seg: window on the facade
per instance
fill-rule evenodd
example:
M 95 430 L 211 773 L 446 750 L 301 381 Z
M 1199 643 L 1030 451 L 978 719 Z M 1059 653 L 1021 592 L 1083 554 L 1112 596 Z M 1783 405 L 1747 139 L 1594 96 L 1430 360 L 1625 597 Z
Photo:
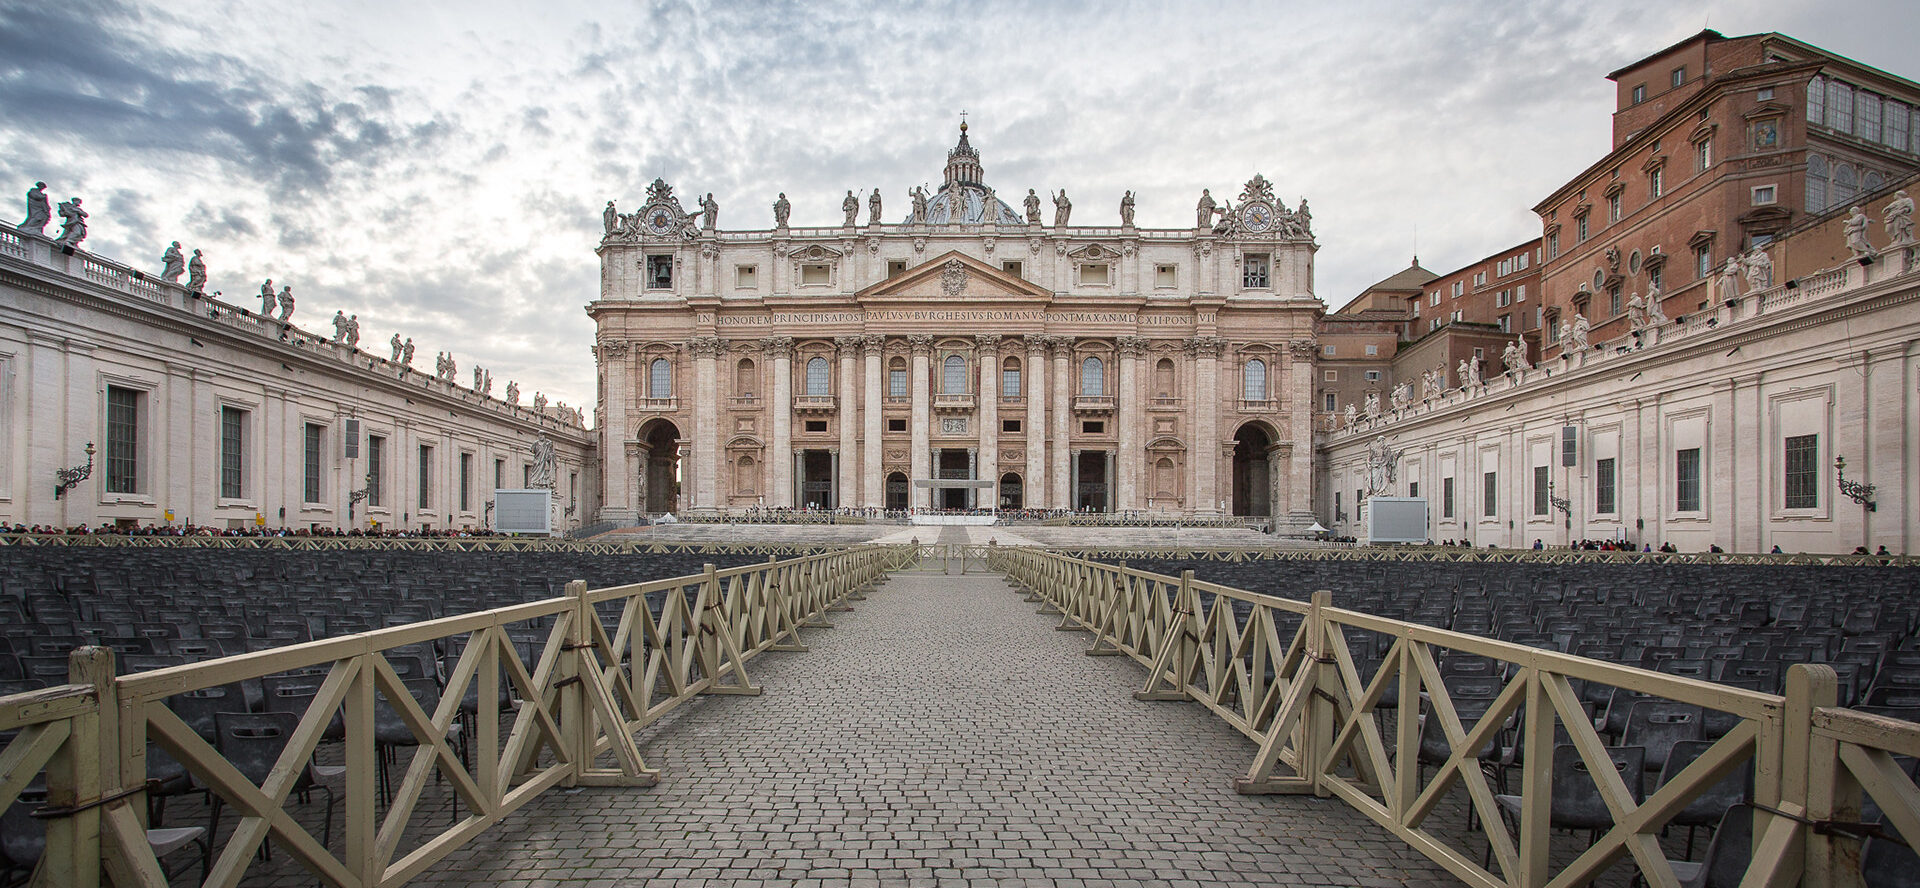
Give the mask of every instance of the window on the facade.
M 1601 514 L 1613 514 L 1617 512 L 1616 493 L 1617 488 L 1616 477 L 1616 460 L 1612 458 L 1603 458 L 1595 461 L 1595 512 Z
M 1482 513 L 1484 517 L 1495 517 L 1497 513 L 1498 485 L 1497 480 L 1497 472 L 1489 471 L 1483 474 L 1483 508 Z
M 904 273 L 907 267 L 907 260 L 889 260 L 887 264 L 887 277 L 891 278 Z
M 1646 95 L 1646 89 L 1645 85 L 1637 85 L 1632 88 L 1631 95 L 1631 104 L 1636 105 L 1640 104 L 1645 101 Z
M 967 392 L 967 361 L 959 355 L 950 355 L 943 361 L 943 370 L 941 392 L 945 394 L 958 394 Z
M 1167 264 L 1155 265 L 1155 288 L 1173 288 L 1177 286 L 1177 273 L 1176 266 Z
M 1370 382 L 1377 381 L 1381 378 L 1381 373 L 1377 370 L 1367 370 L 1365 373 L 1365 379 Z
M 827 286 L 831 281 L 831 266 L 826 264 L 806 264 L 801 266 L 801 284 L 808 286 Z
M 1174 396 L 1176 383 L 1175 367 L 1173 361 L 1167 358 L 1161 358 L 1156 363 L 1154 371 L 1154 396 L 1160 398 L 1170 398 Z
M 1710 249 L 1706 244 L 1694 247 L 1694 263 L 1697 279 L 1706 279 L 1712 274 L 1712 262 Z
M 500 489 L 504 487 L 504 470 L 505 460 L 497 457 L 494 461 L 493 472 L 493 485 L 494 489 Z
M 1497 318 L 1498 326 L 1501 332 L 1511 332 L 1511 316 L 1508 314 L 1502 314 Z
M 431 488 L 433 448 L 426 445 L 419 445 L 418 450 L 418 489 L 417 508 L 423 510 L 431 508 Z
M 1608 206 L 1608 219 L 1609 223 L 1616 223 L 1621 220 L 1622 210 L 1621 195 L 1617 192 L 1607 196 Z
M 1751 192 L 1751 201 L 1754 206 L 1769 205 L 1776 203 L 1777 190 L 1775 186 L 1771 185 L 1752 187 Z
M 1081 394 L 1087 396 L 1104 396 L 1104 365 L 1100 358 L 1090 356 L 1084 359 L 1081 370 Z
M 1557 258 L 1560 253 L 1560 247 L 1559 243 L 1558 232 L 1556 231 L 1547 236 L 1545 247 L 1546 256 L 1550 259 Z
M 1701 452 L 1699 448 L 1679 449 L 1676 454 L 1676 512 L 1698 512 L 1701 508 Z
M 1533 515 L 1542 516 L 1548 514 L 1549 504 L 1549 467 L 1545 466 L 1534 466 Z
M 1084 434 L 1104 434 L 1104 421 L 1084 421 L 1082 424 L 1082 430 Z
M 1615 286 L 1608 288 L 1609 304 L 1609 308 L 1607 317 L 1613 317 L 1621 314 L 1621 288 L 1616 284 Z
M 1446 476 L 1442 481 L 1442 518 L 1453 519 L 1455 512 L 1455 478 Z
M 907 432 L 907 419 L 888 419 L 888 432 Z
M 245 454 L 245 434 L 247 422 L 247 411 L 235 407 L 223 406 L 220 410 L 220 497 L 235 499 L 245 496 L 244 458 Z
M 1419 483 L 1411 480 L 1408 485 L 1408 497 L 1416 498 L 1420 495 L 1419 491 L 1420 487 Z
M 1670 78 L 1670 86 L 1676 88 L 1684 84 L 1686 80 L 1686 68 L 1683 66 L 1672 70 Z
M 1323 377 L 1324 381 L 1332 382 L 1338 380 L 1338 370 L 1334 369 L 1327 369 L 1323 371 Z
M 1711 139 L 1703 139 L 1695 145 L 1696 159 L 1696 172 L 1703 172 L 1710 168 L 1712 163 Z
M 1880 142 L 1882 129 L 1881 100 L 1878 95 L 1861 90 L 1857 97 L 1857 122 L 1855 133 L 1862 138 L 1870 142 Z
M 1906 152 L 1911 150 L 1909 141 L 1911 114 L 1911 108 L 1907 104 L 1889 99 L 1885 104 L 1884 125 L 1882 143 L 1897 151 Z
M 804 431 L 811 433 L 822 433 L 828 431 L 828 425 L 826 420 L 805 420 Z
M 303 503 L 324 503 L 322 481 L 322 461 L 324 453 L 325 425 L 308 423 L 303 427 Z
M 1264 361 L 1257 359 L 1252 359 L 1245 364 L 1244 376 L 1243 399 L 1251 401 L 1263 401 L 1267 399 L 1267 367 Z
M 1087 263 L 1079 265 L 1080 279 L 1080 284 L 1090 286 L 1106 286 L 1109 282 L 1109 265 L 1102 263 Z
M 1851 86 L 1831 79 L 1828 83 L 1827 100 L 1827 125 L 1842 132 L 1851 132 L 1853 127 L 1853 90 Z
M 1002 362 L 1001 398 L 1005 399 L 1018 399 L 1022 396 L 1021 377 L 1021 365 L 1018 358 L 1009 357 Z
M 756 385 L 755 364 L 751 359 L 742 358 L 737 364 L 734 388 L 735 397 L 750 398 L 755 396 Z
M 464 452 L 459 455 L 459 474 L 458 507 L 460 511 L 465 512 L 471 511 L 472 476 L 473 454 Z
M 1270 275 L 1269 254 L 1263 253 L 1250 253 L 1245 255 L 1243 267 L 1243 288 L 1266 288 L 1270 286 Z
M 1815 124 L 1825 124 L 1826 77 L 1815 77 L 1808 85 L 1806 109 L 1808 122 Z
M 140 442 L 140 424 L 143 393 L 137 390 L 108 385 L 107 392 L 107 425 L 106 492 L 131 494 L 139 492 Z
M 664 358 L 657 358 L 650 363 L 649 376 L 649 398 L 661 399 L 671 397 L 671 362 Z
M 1854 198 L 1858 185 L 1858 178 L 1854 167 L 1850 164 L 1842 162 L 1834 165 L 1831 185 L 1829 189 L 1829 206 L 1846 206 Z
M 1663 286 L 1662 281 L 1663 277 L 1662 266 L 1659 264 L 1649 264 L 1646 269 L 1646 273 L 1649 283 L 1650 288 L 1659 288 Z
M 369 435 L 367 445 L 367 476 L 366 480 L 367 502 L 370 508 L 383 506 L 384 445 L 386 440 L 383 436 Z
M 910 394 L 910 380 L 905 360 L 897 357 L 890 362 L 888 396 L 895 398 L 907 398 Z
M 1576 243 L 1582 243 L 1589 238 L 1589 231 L 1588 216 L 1583 215 L 1578 218 L 1576 223 L 1577 228 Z
M 805 373 L 805 394 L 810 397 L 823 397 L 830 395 L 830 370 L 829 363 L 824 357 L 816 356 L 808 360 Z
M 648 255 L 646 259 L 646 267 L 647 273 L 646 284 L 649 289 L 670 289 L 673 285 L 673 257 L 669 255 Z
M 1022 430 L 1022 421 L 1017 419 L 1008 419 L 1002 421 L 1002 431 L 1009 433 L 1020 433 Z
M 736 289 L 752 289 L 757 287 L 757 266 L 749 264 L 736 265 Z
M 1337 408 L 1337 401 L 1336 394 L 1332 392 L 1326 392 L 1323 397 L 1323 410 L 1328 413 L 1336 412 Z
M 1790 509 L 1810 509 L 1818 507 L 1818 435 L 1788 436 L 1784 442 L 1784 507 Z
M 1022 277 L 1023 273 L 1023 262 L 1014 260 L 1010 260 L 1002 262 L 1003 271 L 1009 275 L 1015 277 Z
M 1649 180 L 1651 197 L 1656 199 L 1661 197 L 1664 192 L 1663 184 L 1664 180 L 1663 176 L 1664 168 L 1656 168 L 1650 172 L 1650 176 Z

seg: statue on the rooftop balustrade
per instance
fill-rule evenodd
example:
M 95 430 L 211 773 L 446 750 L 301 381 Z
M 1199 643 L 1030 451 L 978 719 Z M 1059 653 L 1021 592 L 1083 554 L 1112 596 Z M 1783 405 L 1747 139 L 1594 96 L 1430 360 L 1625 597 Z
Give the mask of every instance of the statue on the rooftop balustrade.
M 402 342 L 398 333 L 395 333 L 390 340 L 390 345 L 391 351 L 390 362 L 395 363 L 400 363 L 402 348 Z
M 405 342 L 401 354 L 401 363 L 405 366 L 410 367 L 415 351 L 415 347 L 410 337 Z
M 783 191 L 773 205 L 773 210 L 777 229 L 787 229 L 791 205 Z
M 1517 338 L 1513 342 L 1508 344 L 1503 351 L 1503 365 L 1509 374 L 1517 373 L 1531 368 L 1525 354 L 1524 340 Z M 1576 312 L 1576 318 L 1580 316 Z
M 1589 349 L 1590 323 L 1583 313 L 1576 311 L 1569 326 L 1568 335 L 1570 350 L 1583 352 Z
M 44 235 L 44 230 L 51 218 L 51 208 L 49 200 L 45 193 L 46 182 L 37 182 L 26 194 L 27 218 L 17 226 L 21 230 Z
M 605 235 L 613 235 L 619 226 L 620 216 L 613 201 L 609 199 L 603 211 L 603 227 Z
M 536 392 L 533 401 L 533 409 L 537 412 L 544 414 L 548 401 L 542 392 Z
M 347 324 L 347 331 L 346 342 L 349 348 L 357 351 L 357 344 L 360 338 L 360 326 L 357 320 L 357 313 L 349 316 Z
M 1645 309 L 1645 300 L 1636 292 L 1630 294 L 1626 302 L 1626 311 L 1629 321 L 1630 330 L 1638 332 L 1647 326 L 1647 315 Z
M 1668 320 L 1661 307 L 1661 303 L 1664 297 L 1657 282 L 1649 283 L 1649 289 L 1646 299 L 1646 323 L 1648 327 L 1656 327 L 1666 324 Z
M 173 241 L 163 253 L 162 259 L 163 263 L 162 278 L 170 282 L 177 283 L 185 270 L 185 262 L 179 241 Z
M 1378 393 L 1370 391 L 1367 395 L 1364 402 L 1364 411 L 1366 416 L 1370 419 L 1377 419 L 1381 414 L 1381 403 Z
M 278 297 L 279 313 L 279 321 L 283 323 L 288 322 L 295 309 L 295 300 L 292 294 L 290 285 L 284 285 Z
M 1134 226 L 1135 202 L 1133 192 L 1129 190 L 1124 195 L 1120 204 L 1120 216 L 1123 227 L 1130 227 Z
M 1738 285 L 1740 269 L 1740 264 L 1737 256 L 1730 256 L 1716 280 L 1719 299 L 1724 302 L 1736 300 L 1739 295 Z
M 1057 195 L 1053 195 L 1052 199 L 1056 209 L 1054 227 L 1068 227 L 1072 206 L 1063 187 Z
M 702 212 L 703 220 L 705 229 L 710 232 L 717 231 L 717 222 L 719 210 L 719 206 L 712 193 L 708 192 L 699 202 Z
M 261 315 L 267 317 L 272 315 L 276 302 L 272 278 L 268 278 L 263 284 L 260 291 L 260 297 L 262 301 Z
M 188 262 L 188 280 L 185 288 L 190 292 L 197 294 L 203 293 L 207 278 L 205 265 L 201 250 L 196 249 Z
M 1028 194 L 1024 200 L 1024 205 L 1026 221 L 1030 224 L 1039 224 L 1041 220 L 1041 202 L 1034 189 L 1030 188 Z
M 843 201 L 842 207 L 844 216 L 843 225 L 847 227 L 856 227 L 859 208 L 859 200 L 849 188 Z
M 1742 260 L 1747 285 L 1749 292 L 1757 292 L 1771 287 L 1773 283 L 1772 278 L 1773 267 L 1770 257 L 1763 248 L 1756 246 Z
M 1853 206 L 1844 224 L 1845 242 L 1854 259 L 1874 256 L 1875 252 L 1868 239 L 1867 233 L 1870 221 L 1860 206 Z
M 882 209 L 882 199 L 880 191 L 877 187 L 871 191 L 868 201 L 870 225 L 881 225 Z
M 1196 229 L 1211 229 L 1213 222 L 1213 217 L 1217 211 L 1217 204 L 1210 194 L 1210 189 L 1203 189 L 1203 193 L 1196 206 Z
M 1898 190 L 1883 211 L 1885 230 L 1891 247 L 1910 245 L 1914 242 L 1914 228 L 1913 217 L 1915 209 L 1915 203 L 1907 194 L 1906 190 Z
M 58 205 L 58 211 L 62 219 L 62 230 L 56 242 L 67 247 L 76 245 L 86 238 L 88 213 L 81 208 L 82 200 L 78 197 L 74 197 Z
M 1344 412 L 1344 420 L 1343 427 L 1349 429 L 1354 426 L 1357 412 L 1356 406 L 1350 402 L 1345 405 Z
M 344 311 L 337 310 L 335 316 L 332 320 L 334 331 L 332 342 L 336 344 L 342 343 L 346 337 L 347 321 Z
M 520 392 L 517 382 L 510 380 L 506 386 L 505 393 L 507 403 L 511 405 L 518 405 Z
M 1299 206 L 1294 215 L 1302 234 L 1311 236 L 1311 226 L 1312 218 L 1307 199 L 1303 196 L 1300 201 Z
M 924 186 L 917 186 L 909 192 L 912 200 L 911 220 L 912 224 L 919 225 L 927 224 L 928 196 Z

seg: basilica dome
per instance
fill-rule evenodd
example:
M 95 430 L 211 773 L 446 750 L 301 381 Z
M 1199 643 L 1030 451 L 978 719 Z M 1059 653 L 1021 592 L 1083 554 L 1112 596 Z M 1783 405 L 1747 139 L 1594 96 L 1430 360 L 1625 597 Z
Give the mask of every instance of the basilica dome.
M 998 197 L 983 181 L 983 171 L 977 150 L 970 145 L 967 134 L 967 125 L 963 122 L 960 127 L 959 142 L 949 152 L 942 186 L 927 200 L 926 223 L 934 225 L 947 224 L 979 224 L 1022 225 L 1025 221 L 1019 212 Z M 903 222 L 910 223 L 914 221 L 910 212 Z

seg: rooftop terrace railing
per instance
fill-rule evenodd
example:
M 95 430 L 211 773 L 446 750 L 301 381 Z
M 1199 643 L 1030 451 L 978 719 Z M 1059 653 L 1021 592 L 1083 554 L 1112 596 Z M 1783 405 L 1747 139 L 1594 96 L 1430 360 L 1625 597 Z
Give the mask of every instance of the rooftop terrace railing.
M 909 568 L 921 554 L 919 547 L 862 546 L 781 561 L 593 590 L 576 580 L 562 597 L 118 677 L 110 650 L 91 646 L 73 652 L 69 685 L 0 698 L 0 732 L 17 732 L 0 752 L 0 811 L 12 806 L 35 777 L 44 776 L 48 803 L 34 814 L 48 824 L 36 884 L 96 887 L 106 872 L 116 886 L 167 886 L 145 831 L 150 749 L 162 751 L 239 814 L 239 824 L 217 846 L 205 885 L 237 885 L 268 839 L 330 886 L 402 885 L 544 792 L 560 786 L 650 786 L 657 778 L 634 742 L 634 733 L 700 694 L 758 694 L 746 667 L 759 652 L 805 650 L 799 633 L 894 570 Z M 273 676 L 305 676 L 308 690 L 276 761 L 260 780 L 173 706 L 184 694 Z M 337 743 L 345 782 L 342 840 L 330 847 L 331 804 L 320 836 L 287 808 L 323 741 Z M 396 666 L 423 651 L 439 651 L 451 665 L 436 693 L 422 701 Z M 428 824 L 414 814 L 435 777 L 445 782 L 455 800 L 451 825 Z M 391 795 L 381 792 L 379 758 L 397 730 L 414 751 L 400 754 Z
M 1858 885 L 1863 835 L 1887 831 L 1860 823 L 1863 789 L 1900 836 L 1920 837 L 1920 789 L 1896 756 L 1920 756 L 1920 725 L 1839 708 L 1835 671 L 1817 663 L 1791 666 L 1782 696 L 1686 678 L 1334 608 L 1326 591 L 1301 602 L 1194 580 L 1191 570 L 1175 578 L 1028 548 L 988 547 L 986 558 L 1072 627 L 1094 634 L 1089 654 L 1127 655 L 1149 670 L 1139 699 L 1197 702 L 1259 745 L 1237 789 L 1244 793 L 1297 793 L 1339 798 L 1467 883 L 1484 888 L 1584 885 L 1624 861 L 1650 886 L 1678 886 L 1692 865 L 1669 861 L 1658 836 L 1683 810 L 1732 778 L 1749 777 L 1753 839 L 1742 885 Z M 1581 697 L 1589 684 L 1700 708 L 1725 727 L 1693 761 L 1643 796 L 1641 773 L 1621 773 Z M 1575 755 L 1607 817 L 1585 850 L 1554 846 L 1555 753 Z M 1469 702 L 1451 690 L 1440 664 L 1456 657 L 1498 665 L 1496 695 Z M 1444 799 L 1461 795 L 1484 828 L 1484 851 L 1428 823 Z M 1370 639 L 1389 643 L 1377 663 L 1357 657 L 1351 645 Z M 1487 780 L 1519 770 L 1518 792 L 1503 796 Z M 1436 764 L 1436 777 L 1423 783 L 1425 766 Z

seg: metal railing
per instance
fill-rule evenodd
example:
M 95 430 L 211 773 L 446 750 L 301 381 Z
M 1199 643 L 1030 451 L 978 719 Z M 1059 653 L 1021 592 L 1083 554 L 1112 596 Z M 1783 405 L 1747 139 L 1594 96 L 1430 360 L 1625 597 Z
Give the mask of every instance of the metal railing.
M 916 547 L 863 546 L 782 561 L 594 590 L 575 580 L 562 597 L 118 677 L 110 650 L 92 647 L 73 652 L 70 685 L 0 698 L 0 731 L 19 731 L 0 753 L 0 811 L 13 804 L 36 775 L 45 773 L 47 841 L 35 884 L 96 887 L 104 869 L 116 885 L 162 888 L 168 883 L 145 837 L 149 741 L 240 814 L 240 822 L 217 848 L 206 885 L 236 885 L 268 838 L 329 886 L 386 886 L 404 883 L 555 786 L 647 786 L 658 780 L 634 742 L 634 733 L 699 694 L 759 694 L 746 669 L 753 656 L 768 650 L 805 651 L 799 633 L 894 570 L 911 568 L 923 551 Z M 308 669 L 315 688 L 265 781 L 256 782 L 167 704 L 174 695 Z M 320 742 L 338 736 L 344 768 L 344 839 L 331 848 L 286 808 L 289 797 L 301 788 Z M 454 661 L 434 701 L 421 705 L 387 655 L 442 644 Z M 413 751 L 399 755 L 390 799 L 378 793 L 377 711 L 383 704 L 411 736 Z M 436 776 L 458 801 L 452 825 L 425 828 L 412 816 Z
M 1236 789 L 1244 793 L 1296 793 L 1339 798 L 1471 886 L 1511 888 L 1586 884 L 1617 863 L 1630 861 L 1648 886 L 1681 884 L 1659 841 L 1659 833 L 1687 806 L 1731 775 L 1750 774 L 1754 841 L 1743 885 L 1856 885 L 1861 839 L 1845 826 L 1859 820 L 1861 789 L 1872 795 L 1899 834 L 1920 837 L 1920 789 L 1892 756 L 1920 756 L 1920 725 L 1841 709 L 1834 670 L 1818 663 L 1790 666 L 1782 697 L 1334 608 L 1324 590 L 1308 601 L 1277 598 L 1195 580 L 1191 571 L 1172 577 L 1030 549 L 990 546 L 986 558 L 1062 618 L 1062 628 L 1083 628 L 1095 637 L 1088 653 L 1125 655 L 1148 668 L 1139 699 L 1196 701 L 1259 745 Z M 1599 685 L 1699 707 L 1729 722 L 1694 761 L 1644 797 L 1621 776 L 1575 685 Z M 1571 746 L 1613 820 L 1587 849 L 1568 858 L 1551 853 L 1555 746 Z M 1442 653 L 1483 657 L 1509 666 L 1498 693 L 1476 717 L 1463 719 L 1438 666 Z M 1484 828 L 1486 860 L 1427 823 L 1442 801 L 1461 792 Z M 1520 770 L 1521 786 L 1505 807 L 1497 801 L 1481 756 L 1510 729 L 1514 734 L 1501 761 Z M 1421 700 L 1448 750 L 1432 781 L 1422 784 L 1423 723 L 1412 716 Z M 1350 638 L 1392 639 L 1377 665 L 1355 659 Z M 1390 730 L 1381 714 L 1395 707 Z

